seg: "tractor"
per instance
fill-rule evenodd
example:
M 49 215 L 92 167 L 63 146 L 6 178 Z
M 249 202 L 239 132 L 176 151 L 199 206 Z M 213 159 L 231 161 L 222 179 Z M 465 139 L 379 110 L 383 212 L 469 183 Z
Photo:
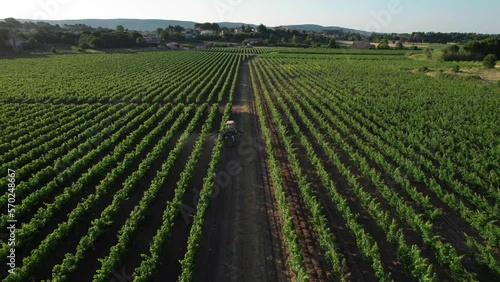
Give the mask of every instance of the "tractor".
M 236 130 L 235 123 L 233 120 L 228 120 L 226 123 L 226 129 L 220 133 L 223 134 L 224 138 L 224 143 L 226 147 L 232 147 L 234 146 L 235 138 L 234 136 L 243 134 L 243 132 L 238 130 Z

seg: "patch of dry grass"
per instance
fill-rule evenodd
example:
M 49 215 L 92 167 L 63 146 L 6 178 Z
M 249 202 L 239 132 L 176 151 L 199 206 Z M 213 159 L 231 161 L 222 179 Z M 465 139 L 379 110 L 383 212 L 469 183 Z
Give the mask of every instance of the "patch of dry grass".
M 480 79 L 490 82 L 495 82 L 500 81 L 500 69 L 497 65 L 495 69 L 470 68 L 465 68 L 461 69 L 461 72 L 457 73 L 456 74 L 456 75 L 461 76 L 478 76 L 482 78 Z

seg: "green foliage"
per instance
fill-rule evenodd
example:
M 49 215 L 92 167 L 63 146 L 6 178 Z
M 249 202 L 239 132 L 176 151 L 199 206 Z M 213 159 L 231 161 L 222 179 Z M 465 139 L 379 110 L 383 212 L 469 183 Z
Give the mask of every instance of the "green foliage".
M 487 54 L 491 54 L 496 56 L 500 56 L 500 38 L 491 37 L 481 41 L 476 40 L 470 41 L 463 45 L 462 48 L 463 52 L 458 52 L 457 47 L 452 46 L 448 47 L 443 50 L 443 60 L 448 61 L 479 61 L 483 60 Z
M 132 55 L 127 54 L 66 56 L 26 59 L 34 64 L 18 64 L 17 59 L 12 61 L 16 67 L 24 67 L 16 79 L 24 74 L 40 87 L 44 85 L 53 88 L 40 94 L 54 96 L 47 100 L 48 96 L 35 98 L 31 101 L 51 101 L 60 104 L 56 106 L 42 105 L 47 114 L 36 119 L 25 119 L 20 128 L 11 134 L 15 141 L 8 144 L 17 147 L 1 156 L 13 160 L 2 164 L 2 168 L 11 165 L 22 167 L 19 172 L 34 176 L 19 186 L 16 192 L 23 200 L 23 204 L 15 208 L 18 214 L 29 219 L 28 213 L 34 209 L 37 213 L 19 230 L 17 243 L 22 246 L 38 235 L 41 230 L 48 228 L 48 219 L 53 218 L 71 203 L 76 203 L 76 208 L 68 210 L 67 216 L 49 235 L 42 238 L 40 248 L 36 248 L 23 259 L 24 266 L 5 281 L 27 281 L 40 262 L 48 258 L 59 244 L 59 240 L 65 240 L 88 216 L 88 212 L 107 198 L 112 200 L 90 224 L 88 230 L 78 243 L 76 251 L 66 255 L 61 263 L 52 269 L 52 281 L 67 281 L 90 253 L 98 239 L 102 238 L 118 214 L 123 211 L 123 205 L 147 177 L 157 162 L 163 165 L 149 186 L 144 186 L 147 192 L 126 223 L 118 240 L 118 247 L 111 249 L 110 254 L 103 262 L 102 269 L 110 269 L 119 262 L 130 245 L 132 235 L 137 233 L 147 214 L 151 212 L 151 204 L 164 187 L 163 183 L 171 176 L 171 171 L 198 126 L 202 124 L 202 134 L 196 133 L 198 137 L 181 178 L 175 190 L 175 197 L 166 213 L 163 226 L 156 236 L 151 248 L 152 256 L 145 260 L 145 265 L 156 264 L 163 245 L 168 238 L 191 180 L 199 173 L 199 161 L 208 139 L 206 133 L 210 132 L 215 120 L 220 120 L 219 102 L 227 103 L 224 121 L 231 114 L 232 96 L 228 98 L 228 93 L 234 93 L 238 78 L 236 74 L 244 54 L 195 53 L 167 52 L 146 52 Z M 134 90 L 139 82 L 127 79 L 129 83 L 121 82 L 123 87 L 109 88 L 109 69 L 114 69 L 123 75 L 140 74 L 149 79 L 140 93 Z M 68 77 L 73 77 L 75 73 L 91 75 L 92 84 L 84 83 L 68 86 Z M 164 81 L 165 69 L 154 66 L 172 63 L 183 67 L 171 74 L 172 82 Z M 41 162 L 49 166 L 39 174 L 36 167 L 22 166 L 28 159 L 34 159 L 39 167 Z M 98 272 L 96 279 L 108 280 L 111 270 Z M 204 203 L 210 200 L 210 189 L 214 186 L 205 184 Z M 68 190 L 61 194 L 56 191 L 62 183 L 68 183 Z M 30 114 L 40 113 L 40 107 L 30 107 L 24 110 L 33 110 Z M 214 172 L 218 168 L 217 157 L 210 163 Z M 9 252 L 4 243 L 0 249 L 2 254 Z M 6 195 L 2 195 L 1 207 L 7 203 Z M 41 69 L 43 78 L 32 77 Z M 196 226 L 203 225 L 203 217 L 199 217 Z M 208 183 L 214 183 L 210 173 L 206 178 Z M 1 76 L 2 83 L 13 77 Z M 22 94 L 11 100 L 28 98 Z M 6 223 L 5 216 L 1 217 L 0 226 Z M 47 201 L 43 207 L 34 205 Z M 35 193 L 29 189 L 39 186 Z M 60 94 L 70 89 L 73 93 Z M 44 144 L 39 135 L 47 139 Z M 129 171 L 132 165 L 138 169 Z M 92 185 L 92 191 L 84 190 Z M 118 99 L 122 99 L 127 103 L 120 103 Z M 55 196 L 48 202 L 49 195 Z M 176 107 L 166 101 L 173 101 Z M 207 101 L 213 103 L 209 108 Z M 13 157 L 18 154 L 24 158 Z M 117 103 L 108 103 L 116 99 Z M 184 101 L 191 102 L 185 106 Z M 95 184 L 89 183 L 99 179 Z
M 206 30 L 220 31 L 221 29 L 219 25 L 220 24 L 214 23 L 204 22 L 206 23 L 195 23 L 194 25 L 195 29 Z M 182 31 L 179 27 L 181 26 L 176 25 L 176 32 L 180 32 Z
M 90 49 L 92 48 L 89 43 L 85 42 L 84 42 L 80 44 L 79 45 L 79 49 L 84 50 Z
M 313 39 L 309 36 L 307 36 L 303 43 L 305 45 L 310 46 L 314 45 Z
M 454 67 L 453 65 L 452 71 L 457 73 L 460 72 L 460 66 L 459 65 L 455 65 Z
M 72 52 L 77 53 L 84 52 L 84 49 L 80 48 L 82 47 L 76 46 L 72 46 L 71 49 Z
M 0 28 L 0 41 L 4 41 L 9 39 L 9 35 L 10 33 L 9 29 L 5 28 Z
M 294 129 L 295 143 L 302 142 L 304 150 L 308 152 L 307 140 L 325 140 L 313 142 L 328 155 L 324 158 L 334 164 L 346 180 L 350 189 L 380 228 L 389 234 L 388 241 L 397 246 L 399 256 L 416 280 L 425 281 L 437 281 L 430 262 L 420 256 L 421 250 L 405 242 L 404 236 L 396 235 L 404 230 L 391 223 L 390 218 L 364 189 L 357 176 L 362 175 L 392 207 L 399 219 L 405 221 L 422 239 L 425 245 L 432 249 L 441 267 L 449 269 L 454 280 L 476 281 L 475 274 L 461 264 L 462 255 L 434 231 L 435 220 L 442 215 L 442 210 L 437 209 L 427 196 L 413 187 L 405 174 L 422 183 L 444 203 L 478 231 L 483 239 L 496 243 L 500 237 L 500 229 L 487 219 L 497 214 L 496 207 L 487 203 L 481 194 L 454 179 L 454 171 L 471 176 L 470 171 L 447 158 L 466 160 L 468 156 L 477 155 L 477 151 L 471 152 L 465 147 L 458 150 L 439 146 L 443 142 L 462 144 L 461 137 L 450 137 L 443 128 L 459 120 L 467 120 L 480 115 L 485 117 L 493 113 L 497 100 L 487 87 L 480 91 L 474 82 L 457 82 L 457 80 L 437 80 L 426 76 L 416 79 L 412 73 L 401 73 L 400 69 L 393 69 L 393 63 L 376 62 L 366 71 L 368 65 L 363 59 L 350 61 L 341 68 L 339 61 L 326 60 L 312 64 L 303 56 L 290 57 L 275 55 L 256 59 L 264 78 L 257 83 L 267 96 L 266 89 L 273 94 L 273 98 L 268 100 L 267 107 L 272 108 L 274 104 L 281 105 L 281 114 L 273 118 L 279 126 L 280 116 L 284 116 L 292 124 L 298 119 L 303 126 Z M 464 129 L 462 124 L 459 130 L 471 138 L 475 135 L 488 144 L 497 139 L 483 131 L 486 127 L 493 130 L 499 126 L 493 121 L 478 120 Z M 483 244 L 478 244 L 476 262 L 495 272 L 500 261 L 495 257 L 494 251 Z M 375 166 L 383 167 L 382 173 L 391 173 L 391 177 L 420 208 L 415 210 L 394 189 L 395 185 L 387 186 Z M 354 175 L 337 154 L 338 150 L 347 153 L 359 172 Z M 436 118 L 435 126 L 443 133 L 416 134 L 428 126 L 431 114 Z M 484 104 L 488 109 L 477 110 L 471 102 L 483 95 L 495 100 Z M 438 146 L 442 152 L 427 152 L 425 157 L 415 153 L 414 145 L 420 151 L 431 144 Z M 376 253 L 363 247 L 367 242 L 360 237 L 359 244 L 363 256 L 374 259 Z M 312 152 L 306 155 L 316 171 L 321 172 L 321 160 L 316 161 Z M 412 80 L 411 91 L 402 91 L 400 83 L 394 83 L 398 78 L 400 82 Z M 483 186 L 482 192 L 490 191 L 492 201 L 500 198 L 498 191 Z M 389 116 L 391 111 L 395 117 L 380 130 L 380 122 Z M 460 104 L 461 111 L 451 110 L 451 100 L 441 99 L 448 96 L 452 97 L 454 105 Z M 436 158 L 443 165 L 437 169 L 426 157 Z M 326 172 L 322 183 L 326 188 L 332 181 Z M 374 106 L 385 113 L 375 121 Z M 329 89 L 338 89 L 334 95 L 325 95 Z M 331 189 L 331 198 L 336 200 L 343 197 L 334 196 L 335 190 Z M 360 94 L 368 101 L 360 106 Z M 384 160 L 389 157 L 396 162 L 395 166 Z M 450 102 L 442 104 L 433 103 L 433 99 Z M 408 111 L 408 119 L 401 120 L 401 115 Z M 291 76 L 302 78 L 295 81 L 286 80 Z M 381 133 L 388 128 L 395 128 L 391 133 Z M 381 64 L 388 73 L 380 74 Z M 433 109 L 420 112 L 423 106 Z M 352 135 L 353 130 L 360 132 L 359 136 Z M 342 208 L 341 202 L 336 202 L 335 207 Z M 348 223 L 348 228 L 355 228 L 354 223 Z M 487 154 L 481 154 L 484 161 L 488 159 Z M 499 181 L 498 177 L 492 177 L 495 184 Z M 373 259 L 373 269 L 379 269 Z M 375 84 L 367 89 L 362 85 Z M 288 112 L 288 107 L 293 108 L 293 114 Z M 468 208 L 465 201 L 475 207 Z M 288 137 L 282 135 L 279 140 L 284 140 Z M 416 129 L 416 123 L 418 119 L 420 124 Z M 317 69 L 323 70 L 319 76 Z M 378 149 L 372 150 L 376 143 Z M 484 180 L 474 178 L 480 183 Z M 413 132 L 410 138 L 407 132 Z M 372 166 L 368 162 L 378 163 Z M 336 81 L 329 81 L 326 76 Z M 392 91 L 399 93 L 393 96 Z
M 143 37 L 139 37 L 136 39 L 136 43 L 138 47 L 146 47 L 147 45 L 146 41 Z
M 256 29 L 257 31 L 258 32 L 265 35 L 266 34 L 268 33 L 268 30 L 266 26 L 262 24 L 261 24 L 259 25 L 258 25 Z
M 252 27 L 249 25 L 244 25 L 243 23 L 242 28 L 243 32 L 246 33 L 251 33 L 252 31 Z
M 103 40 L 101 38 L 97 37 L 91 37 L 88 41 L 87 43 L 89 44 L 91 48 L 95 49 L 99 49 L 103 48 Z
M 396 41 L 395 49 L 400 50 L 404 49 L 404 47 L 403 42 L 399 41 L 397 43 Z
M 32 37 L 31 37 L 26 41 L 24 42 L 23 47 L 26 50 L 34 50 L 41 47 L 41 45 L 37 40 Z
M 338 48 L 338 47 L 334 38 L 331 38 L 328 45 L 328 48 Z
M 212 152 L 212 157 L 207 174 L 203 181 L 203 186 L 196 209 L 197 211 L 194 217 L 192 226 L 188 240 L 188 249 L 184 257 L 180 262 L 182 268 L 182 272 L 178 280 L 179 281 L 191 281 L 193 278 L 193 271 L 196 265 L 195 261 L 196 257 L 195 257 L 200 247 L 200 243 L 203 229 L 204 217 L 207 211 L 210 200 L 214 192 L 213 188 L 215 184 L 215 178 L 219 160 L 221 155 L 222 145 L 222 136 L 219 136 Z M 232 105 L 231 104 L 235 90 L 237 80 L 237 76 L 234 76 L 233 78 L 228 101 L 224 110 L 222 120 L 220 126 L 221 131 L 225 126 L 225 121 L 228 120 L 231 113 Z M 142 273 L 147 272 L 146 267 L 139 267 L 137 271 L 136 277 L 143 277 Z M 226 84 L 231 81 L 226 80 Z
M 429 70 L 430 69 L 426 66 L 423 66 L 419 68 L 419 71 L 422 72 L 428 72 Z
M 50 51 L 51 53 L 56 54 L 57 52 L 57 51 L 53 46 Z
M 8 28 L 18 28 L 22 26 L 22 23 L 11 17 L 7 18 L 5 18 L 4 21 L 1 26 Z
M 9 30 L 5 28 L 0 28 L 0 55 L 4 55 L 10 53 L 14 52 L 13 51 L 10 45 L 5 43 L 5 41 L 9 39 Z
M 490 54 L 486 56 L 485 56 L 483 60 L 483 66 L 487 69 L 491 69 L 495 68 L 496 62 L 497 62 L 497 58 L 494 54 Z
M 131 48 L 136 46 L 137 42 L 137 39 L 143 36 L 136 32 L 129 33 L 127 32 L 116 32 L 104 30 L 102 31 L 91 33 L 84 33 L 80 36 L 79 40 L 79 44 L 82 49 L 88 49 L 89 47 L 94 49 L 113 48 Z
M 130 33 L 130 37 L 134 40 L 138 40 L 137 39 L 142 37 L 144 36 L 140 33 L 136 31 Z
M 427 47 L 424 51 L 426 55 L 427 59 L 430 59 L 428 60 L 432 59 L 433 55 L 434 49 L 428 47 L 428 49 Z
M 377 49 L 386 50 L 390 49 L 389 45 L 387 44 L 389 43 L 383 42 L 381 43 L 379 43 L 377 47 Z
M 190 154 L 169 199 L 159 227 L 134 274 L 136 281 L 151 281 L 165 255 L 165 247 L 173 232 L 192 179 L 199 176 L 203 182 L 184 255 L 180 263 L 181 275 L 177 281 L 191 281 L 198 264 L 197 253 L 201 249 L 208 206 L 211 202 L 221 155 L 221 138 L 215 140 L 209 165 L 201 172 L 199 165 L 201 151 L 207 149 L 207 134 L 218 120 L 221 128 L 231 113 L 241 60 L 255 54 L 282 52 L 260 56 L 250 62 L 257 123 L 263 135 L 265 161 L 271 190 L 276 201 L 284 249 L 290 254 L 287 263 L 297 281 L 307 281 L 303 247 L 295 225 L 282 165 L 286 164 L 287 178 L 293 179 L 294 191 L 304 204 L 303 210 L 334 281 L 353 280 L 336 238 L 344 234 L 372 274 L 371 280 L 391 281 L 391 271 L 382 254 L 388 250 L 413 281 L 437 281 L 436 272 L 456 281 L 474 281 L 485 276 L 493 281 L 500 275 L 498 209 L 500 177 L 496 171 L 499 89 L 473 81 L 435 78 L 412 73 L 413 69 L 450 68 L 454 65 L 408 60 L 401 51 L 368 50 L 346 57 L 345 50 L 284 48 L 216 48 L 203 51 L 183 52 L 137 52 L 133 54 L 100 54 L 2 60 L 0 99 L 4 104 L 3 120 L 13 121 L 4 128 L 10 142 L 0 145 L 2 162 L 0 170 L 18 166 L 20 179 L 15 195 L 24 200 L 15 207 L 18 217 L 26 219 L 17 231 L 17 248 L 27 248 L 37 241 L 14 274 L 4 281 L 28 281 L 67 238 L 81 240 L 49 273 L 52 281 L 69 281 L 92 253 L 94 246 L 108 234 L 113 223 L 130 203 L 137 204 L 117 235 L 114 246 L 108 250 L 95 279 L 108 282 L 113 269 L 122 264 L 151 212 L 154 202 L 177 166 L 182 152 Z M 458 218 L 467 228 L 461 230 L 465 244 L 459 248 L 448 242 L 455 235 L 442 228 L 444 212 Z M 6 210 L 8 202 L 5 194 L 0 197 L 0 210 Z M 0 215 L 0 229 L 5 229 L 8 217 Z M 107 32 L 83 37 L 82 44 Z M 8 245 L 0 246 L 0 257 L 6 257 Z M 191 135 L 198 139 L 185 151 Z M 65 215 L 56 226 L 50 224 L 61 215 Z M 152 171 L 153 182 L 144 183 Z M 78 231 L 84 221 L 88 230 Z M 0 186 L 6 187 L 6 178 L 0 180 Z M 225 110 L 222 116 L 218 111 L 221 104 Z M 76 230 L 83 238 L 73 238 Z M 464 265 L 464 253 L 470 254 Z M 377 228 L 377 238 L 371 233 Z
M 444 54 L 457 54 L 459 52 L 460 48 L 459 46 L 454 44 L 455 45 L 451 45 L 442 50 Z

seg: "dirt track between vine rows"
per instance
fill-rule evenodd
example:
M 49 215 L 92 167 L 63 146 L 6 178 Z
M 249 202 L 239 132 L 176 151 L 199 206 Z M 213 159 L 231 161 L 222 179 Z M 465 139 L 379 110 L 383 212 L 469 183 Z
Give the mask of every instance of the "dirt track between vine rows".
M 218 170 L 215 193 L 207 213 L 198 261 L 198 267 L 193 281 L 290 281 L 290 276 L 286 264 L 286 255 L 282 242 L 279 216 L 265 161 L 264 145 L 256 114 L 250 77 L 250 72 L 247 59 L 240 67 L 236 91 L 233 101 L 233 107 L 230 119 L 234 120 L 238 129 L 244 132 L 243 136 L 238 136 L 234 148 L 224 148 Z

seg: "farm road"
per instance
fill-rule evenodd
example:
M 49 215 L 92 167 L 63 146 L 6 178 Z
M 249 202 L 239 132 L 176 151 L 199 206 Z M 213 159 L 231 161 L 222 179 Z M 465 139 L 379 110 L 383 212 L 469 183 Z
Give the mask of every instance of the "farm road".
M 207 213 L 202 242 L 197 264 L 199 268 L 195 274 L 194 281 L 289 281 L 285 259 L 285 255 L 281 242 L 278 212 L 267 174 L 262 137 L 260 132 L 253 98 L 254 94 L 251 85 L 250 70 L 247 59 L 240 67 L 238 79 L 231 117 L 235 122 L 238 129 L 246 132 L 238 137 L 234 148 L 224 148 L 219 166 L 216 194 Z

